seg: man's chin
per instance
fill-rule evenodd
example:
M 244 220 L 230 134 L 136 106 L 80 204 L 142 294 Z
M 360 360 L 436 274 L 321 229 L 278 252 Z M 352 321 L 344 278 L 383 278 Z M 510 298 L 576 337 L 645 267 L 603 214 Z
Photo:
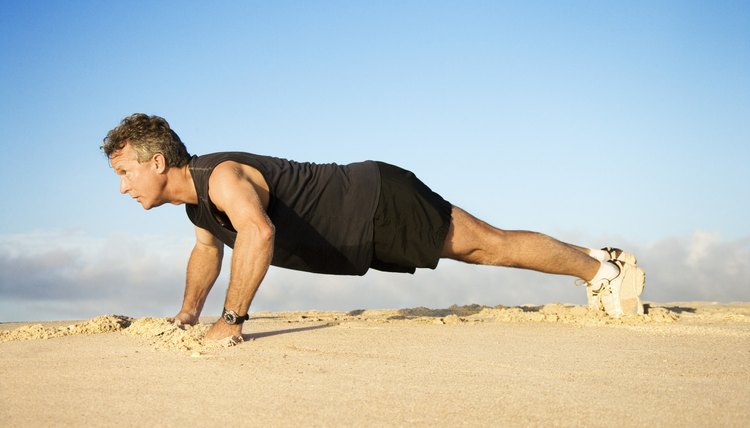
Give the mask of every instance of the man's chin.
M 147 209 L 147 211 L 151 209 L 162 205 L 164 203 L 148 203 L 140 202 L 139 200 L 139 202 L 146 211 Z
M 165 200 L 159 200 L 161 199 L 152 200 L 146 199 L 140 196 L 136 198 L 136 201 L 142 206 L 144 210 L 149 210 L 153 208 L 158 207 L 170 201 Z

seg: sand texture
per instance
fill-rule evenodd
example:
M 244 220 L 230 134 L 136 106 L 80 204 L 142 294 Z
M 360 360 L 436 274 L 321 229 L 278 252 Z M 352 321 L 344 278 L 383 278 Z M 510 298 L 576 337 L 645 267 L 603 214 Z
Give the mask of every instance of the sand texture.
M 647 316 L 614 320 L 577 306 L 557 305 L 515 307 L 455 306 L 446 309 L 358 310 L 347 312 L 296 312 L 252 313 L 240 340 L 206 343 L 202 338 L 213 320 L 209 317 L 196 326 L 175 326 L 165 318 L 142 318 L 108 315 L 81 322 L 0 323 L 0 426 L 351 426 L 517 426 L 540 425 L 567 426 L 745 426 L 750 419 L 750 303 L 720 304 L 692 302 L 650 305 Z

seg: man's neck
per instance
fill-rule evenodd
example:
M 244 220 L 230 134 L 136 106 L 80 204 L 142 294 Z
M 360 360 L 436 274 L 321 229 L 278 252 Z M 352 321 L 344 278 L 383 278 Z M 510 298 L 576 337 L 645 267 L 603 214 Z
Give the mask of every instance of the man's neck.
M 169 168 L 167 172 L 168 177 L 167 181 L 167 185 L 165 189 L 165 195 L 170 202 L 174 204 L 192 204 L 194 205 L 198 203 L 197 193 L 195 187 L 188 165 L 184 165 L 186 166 Z

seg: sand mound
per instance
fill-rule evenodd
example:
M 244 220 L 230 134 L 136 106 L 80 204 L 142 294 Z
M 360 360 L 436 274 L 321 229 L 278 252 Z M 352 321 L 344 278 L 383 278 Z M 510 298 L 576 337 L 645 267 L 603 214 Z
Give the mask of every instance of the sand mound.
M 393 310 L 362 310 L 349 312 L 342 320 L 357 320 L 386 323 L 397 322 L 447 324 L 502 322 L 539 322 L 560 323 L 582 325 L 612 325 L 662 323 L 672 323 L 679 318 L 679 314 L 662 307 L 650 307 L 646 315 L 640 316 L 627 316 L 617 319 L 609 317 L 605 313 L 591 311 L 585 306 L 574 305 L 552 304 L 537 306 L 505 307 L 501 305 L 494 307 L 483 306 L 475 305 L 458 306 L 454 305 L 446 309 L 433 309 L 422 307 Z
M 86 321 L 63 327 L 45 327 L 39 324 L 21 327 L 15 330 L 9 331 L 0 331 L 0 342 L 23 340 L 28 340 L 45 339 L 75 335 L 88 335 L 120 331 L 128 327 L 132 323 L 132 318 L 119 315 L 105 315 Z
M 209 327 L 208 325 L 199 324 L 195 326 L 183 325 L 179 326 L 171 322 L 170 318 L 152 318 L 148 317 L 134 320 L 130 326 L 123 331 L 124 334 L 140 338 L 152 345 L 159 348 L 190 350 L 203 346 L 203 338 Z
M 650 308 L 647 314 L 640 316 L 625 316 L 621 318 L 612 318 L 601 312 L 590 311 L 587 307 L 556 304 L 550 304 L 539 307 L 522 307 L 485 309 L 474 315 L 465 318 L 469 320 L 485 321 L 490 320 L 502 322 L 549 322 L 582 325 L 607 325 L 665 323 L 672 323 L 678 319 L 678 315 L 664 308 Z
M 172 323 L 170 318 L 147 318 L 133 319 L 127 316 L 115 315 L 106 315 L 82 322 L 61 327 L 46 327 L 40 324 L 31 325 L 8 331 L 0 331 L 0 342 L 27 340 L 40 340 L 75 335 L 90 335 L 115 332 L 119 332 L 142 339 L 156 348 L 179 350 L 193 350 L 206 347 L 211 348 L 233 346 L 243 341 L 238 337 L 216 342 L 205 343 L 203 339 L 210 326 L 206 324 L 199 324 L 195 326 L 176 325 Z
M 170 318 L 142 318 L 133 321 L 129 327 L 122 332 L 125 334 L 143 339 L 153 346 L 163 349 L 180 350 L 195 350 L 205 348 L 217 348 L 233 346 L 242 342 L 242 338 L 238 337 L 229 338 L 218 342 L 208 342 L 204 341 L 205 334 L 211 326 L 207 324 L 199 324 L 194 326 L 184 325 L 177 325 L 172 322 Z

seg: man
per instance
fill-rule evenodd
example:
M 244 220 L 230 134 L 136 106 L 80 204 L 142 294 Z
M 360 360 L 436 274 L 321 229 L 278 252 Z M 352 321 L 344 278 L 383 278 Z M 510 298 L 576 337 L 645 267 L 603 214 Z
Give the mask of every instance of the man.
M 347 165 L 299 163 L 283 159 L 238 152 L 192 156 L 164 118 L 133 113 L 107 134 L 101 147 L 120 179 L 120 192 L 137 200 L 147 210 L 165 203 L 185 204 L 188 216 L 195 226 L 196 242 L 189 259 L 183 304 L 175 322 L 196 324 L 208 294 L 221 270 L 224 244 L 233 248 L 230 278 L 222 318 L 207 332 L 207 340 L 241 335 L 242 323 L 248 319 L 247 311 L 270 265 L 317 273 L 363 275 L 370 268 L 394 272 L 414 272 L 416 268 L 435 268 L 442 257 L 475 264 L 513 267 L 576 277 L 586 284 L 590 309 L 603 310 L 612 317 L 644 313 L 639 297 L 646 278 L 631 254 L 615 249 L 594 250 L 567 244 L 536 232 L 499 230 L 444 200 L 406 170 L 380 162 L 369 161 Z

